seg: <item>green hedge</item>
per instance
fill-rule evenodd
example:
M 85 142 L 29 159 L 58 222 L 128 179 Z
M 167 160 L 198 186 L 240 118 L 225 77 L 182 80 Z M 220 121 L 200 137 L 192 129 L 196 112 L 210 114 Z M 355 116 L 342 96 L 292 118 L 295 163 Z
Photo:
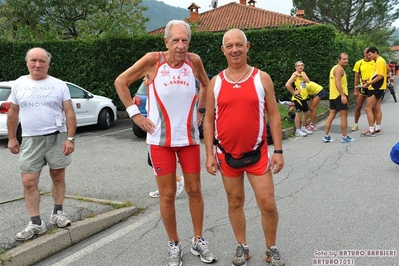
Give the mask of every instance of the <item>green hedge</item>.
M 148 35 L 135 38 L 121 38 L 75 41 L 59 41 L 39 43 L 0 42 L 0 53 L 2 60 L 0 64 L 0 80 L 12 80 L 28 73 L 24 59 L 27 50 L 32 47 L 39 46 L 49 51 L 53 56 L 49 73 L 58 78 L 75 83 L 94 93 L 112 98 L 120 111 L 124 109 L 117 95 L 113 84 L 116 77 L 146 53 L 152 51 L 166 50 L 162 35 L 154 36 Z M 337 63 L 337 55 L 341 52 L 349 53 L 350 62 L 347 70 L 349 87 L 351 88 L 353 83 L 352 69 L 355 62 L 362 57 L 362 52 L 366 45 L 360 41 L 338 34 L 332 26 L 318 25 L 320 26 L 294 27 L 281 27 L 273 29 L 250 30 L 245 32 L 251 45 L 249 55 L 252 61 L 253 65 L 269 73 L 274 82 L 277 98 L 289 100 L 290 96 L 284 85 L 294 70 L 294 63 L 299 60 L 305 62 L 305 70 L 312 81 L 314 81 L 328 89 L 328 77 L 331 67 Z M 189 51 L 200 54 L 207 72 L 214 75 L 218 73 L 226 67 L 226 61 L 220 49 L 223 33 L 193 33 Z M 139 85 L 140 81 L 131 85 L 131 94 L 135 93 Z

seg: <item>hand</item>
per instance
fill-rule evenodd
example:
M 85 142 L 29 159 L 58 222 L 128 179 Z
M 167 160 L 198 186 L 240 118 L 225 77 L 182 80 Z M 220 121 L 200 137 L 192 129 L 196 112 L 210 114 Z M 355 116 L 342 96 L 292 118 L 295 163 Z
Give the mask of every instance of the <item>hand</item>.
M 214 156 L 207 156 L 206 160 L 206 164 L 205 164 L 207 172 L 210 174 L 215 176 L 217 171 L 219 170 L 219 167 L 217 163 L 216 155 Z
M 271 161 L 270 170 L 274 172 L 272 173 L 275 174 L 281 171 L 284 165 L 284 159 L 282 154 L 276 154 L 278 153 L 274 154 L 273 155 Z
M 341 98 L 341 103 L 343 104 L 347 104 L 347 99 L 346 95 L 342 95 Z
M 359 92 L 357 87 L 355 87 L 354 90 L 354 96 L 357 98 L 359 96 Z
M 155 131 L 155 124 L 150 120 L 146 117 L 145 117 L 141 114 L 137 114 L 132 117 L 132 120 L 141 128 L 146 132 L 150 133 L 148 134 L 153 134 Z
M 66 140 L 63 145 L 63 150 L 62 150 L 64 155 L 66 156 L 71 154 L 74 150 L 75 149 L 75 145 L 72 141 L 68 140 Z
M 20 151 L 20 146 L 18 141 L 15 137 L 15 139 L 9 139 L 8 143 L 8 147 L 11 153 L 16 154 L 18 154 Z

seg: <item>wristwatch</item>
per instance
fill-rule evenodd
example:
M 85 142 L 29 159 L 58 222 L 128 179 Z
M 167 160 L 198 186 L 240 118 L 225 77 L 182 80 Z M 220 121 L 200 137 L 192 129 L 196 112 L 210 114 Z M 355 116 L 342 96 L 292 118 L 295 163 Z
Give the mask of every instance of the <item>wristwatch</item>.
M 73 137 L 67 137 L 67 140 L 72 141 L 70 142 L 75 143 L 75 138 Z
M 203 115 L 205 112 L 205 108 L 198 108 L 198 110 L 197 108 L 198 112 L 202 113 Z

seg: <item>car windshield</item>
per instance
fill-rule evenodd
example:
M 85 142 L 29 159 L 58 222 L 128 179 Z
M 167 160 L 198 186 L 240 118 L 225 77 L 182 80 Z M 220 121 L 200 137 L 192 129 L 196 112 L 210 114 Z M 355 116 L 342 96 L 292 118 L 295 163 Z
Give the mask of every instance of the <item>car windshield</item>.
M 136 94 L 140 94 L 147 95 L 147 90 L 148 90 L 147 86 L 143 85 L 145 84 L 143 83 L 142 82 L 139 88 L 140 89 L 138 89 Z
M 0 101 L 7 101 L 8 98 L 11 92 L 11 88 L 9 87 L 0 87 Z

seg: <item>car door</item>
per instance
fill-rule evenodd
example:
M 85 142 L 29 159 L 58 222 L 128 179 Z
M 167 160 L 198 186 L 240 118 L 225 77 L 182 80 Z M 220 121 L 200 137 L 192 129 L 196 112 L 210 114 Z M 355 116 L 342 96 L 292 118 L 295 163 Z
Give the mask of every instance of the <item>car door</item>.
M 94 101 L 92 100 L 92 96 L 84 90 L 72 84 L 67 83 L 71 97 L 75 114 L 76 114 L 77 126 L 90 125 L 97 123 L 97 117 L 95 111 Z

